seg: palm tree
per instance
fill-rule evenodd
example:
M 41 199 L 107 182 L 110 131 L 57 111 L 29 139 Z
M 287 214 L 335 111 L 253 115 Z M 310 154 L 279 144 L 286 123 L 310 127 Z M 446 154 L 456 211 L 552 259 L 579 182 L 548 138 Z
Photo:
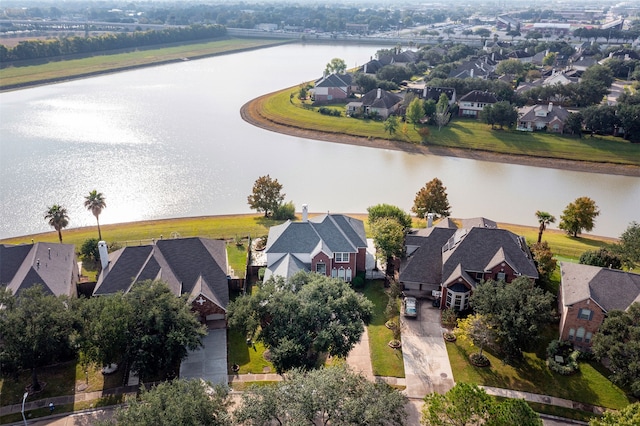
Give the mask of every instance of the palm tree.
M 540 243 L 542 239 L 543 232 L 545 231 L 548 224 L 555 223 L 556 218 L 548 212 L 540 211 L 536 211 L 535 214 L 538 220 L 539 224 L 538 243 Z
M 99 236 L 99 240 L 102 240 L 100 227 L 99 222 L 99 216 L 101 212 L 106 206 L 105 198 L 102 193 L 93 190 L 85 198 L 84 206 L 93 213 L 96 218 L 97 222 Z
M 62 243 L 62 238 L 61 229 L 66 228 L 69 222 L 69 219 L 66 208 L 56 204 L 52 205 L 45 214 L 44 218 L 49 220 L 49 225 L 53 227 L 58 233 L 60 243 Z

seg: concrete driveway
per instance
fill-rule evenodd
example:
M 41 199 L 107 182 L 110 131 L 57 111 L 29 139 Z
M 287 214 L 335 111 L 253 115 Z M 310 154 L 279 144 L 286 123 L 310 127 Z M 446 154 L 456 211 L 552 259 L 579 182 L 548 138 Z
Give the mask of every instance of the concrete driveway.
M 180 377 L 188 379 L 191 378 L 201 378 L 214 384 L 220 383 L 224 384 L 228 384 L 227 355 L 226 329 L 211 329 L 203 339 L 203 348 L 195 351 L 190 351 L 186 359 L 181 363 L 180 370 Z
M 440 311 L 432 306 L 430 301 L 420 300 L 418 308 L 418 318 L 401 317 L 402 348 L 404 363 L 406 382 L 405 394 L 411 398 L 421 398 L 430 393 L 435 392 L 444 394 L 454 386 L 453 376 L 444 340 L 442 335 L 443 329 L 440 323 Z

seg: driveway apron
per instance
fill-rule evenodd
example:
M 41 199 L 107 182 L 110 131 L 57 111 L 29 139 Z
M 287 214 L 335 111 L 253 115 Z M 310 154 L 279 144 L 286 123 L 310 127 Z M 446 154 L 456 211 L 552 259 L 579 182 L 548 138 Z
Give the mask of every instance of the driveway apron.
M 187 358 L 181 363 L 180 370 L 180 378 L 201 378 L 214 384 L 220 383 L 225 384 L 228 382 L 227 359 L 226 329 L 222 329 L 210 329 L 207 335 L 202 339 L 203 347 L 198 350 L 189 352 Z

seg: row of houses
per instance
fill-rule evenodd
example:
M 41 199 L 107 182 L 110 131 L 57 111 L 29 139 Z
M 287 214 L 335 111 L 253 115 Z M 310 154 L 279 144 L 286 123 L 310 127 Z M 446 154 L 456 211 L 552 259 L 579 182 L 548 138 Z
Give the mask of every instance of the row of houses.
M 534 283 L 539 277 L 533 258 L 524 238 L 497 226 L 496 222 L 483 218 L 462 220 L 460 228 L 452 220 L 444 219 L 435 226 L 409 231 L 405 241 L 406 254 L 396 269 L 395 277 L 407 295 L 436 300 L 441 309 L 467 310 L 472 292 L 483 282 L 490 279 L 510 282 L 519 277 L 526 277 Z M 186 295 L 191 308 L 210 329 L 226 328 L 226 316 L 231 280 L 224 241 L 201 238 L 182 238 L 156 241 L 151 244 L 123 248 L 108 254 L 104 241 L 100 245 L 102 269 L 93 292 L 93 296 L 104 296 L 118 292 L 127 292 L 138 282 L 149 280 L 164 280 L 176 296 Z M 270 228 L 264 257 L 265 279 L 278 276 L 288 278 L 301 271 L 317 273 L 351 282 L 356 276 L 382 277 L 378 271 L 373 244 L 366 238 L 363 221 L 346 215 L 328 213 L 309 218 L 305 205 L 301 221 L 289 221 Z M 560 315 L 559 336 L 584 350 L 588 350 L 592 339 L 608 312 L 615 309 L 626 310 L 632 303 L 640 302 L 640 275 L 611 269 L 562 262 L 558 310 Z M 23 245 L 0 245 L 0 282 L 14 294 L 39 283 L 50 294 L 76 297 L 80 275 L 74 245 L 40 242 Z

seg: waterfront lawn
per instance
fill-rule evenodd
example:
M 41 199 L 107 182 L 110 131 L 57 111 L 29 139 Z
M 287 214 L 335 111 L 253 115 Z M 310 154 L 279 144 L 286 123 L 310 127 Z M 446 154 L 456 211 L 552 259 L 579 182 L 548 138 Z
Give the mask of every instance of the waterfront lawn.
M 611 383 L 606 376 L 606 372 L 596 363 L 580 362 L 580 372 L 570 376 L 564 376 L 551 372 L 546 365 L 543 352 L 545 351 L 549 341 L 553 337 L 549 336 L 539 346 L 541 353 L 525 352 L 523 360 L 510 365 L 503 364 L 502 360 L 487 350 L 483 352 L 491 360 L 491 366 L 487 368 L 474 367 L 469 363 L 468 357 L 472 352 L 477 352 L 477 348 L 459 340 L 453 343 L 446 343 L 455 381 L 501 388 L 511 389 L 558 397 L 593 405 L 616 409 L 621 409 L 631 402 L 623 390 Z
M 428 145 L 487 151 L 500 153 L 562 159 L 605 162 L 640 166 L 640 144 L 632 144 L 620 138 L 602 136 L 579 138 L 542 132 L 521 132 L 514 130 L 499 130 L 473 119 L 455 119 L 440 130 L 430 125 L 431 135 L 428 140 Z M 297 88 L 288 88 L 260 100 L 259 107 L 263 116 L 268 120 L 288 126 L 327 132 L 374 138 L 396 140 L 400 143 L 421 143 L 421 138 L 413 127 L 406 133 L 400 132 L 390 135 L 384 131 L 384 124 L 380 121 L 368 120 L 345 117 L 334 117 L 323 115 L 316 111 L 302 106 L 302 102 L 297 98 Z
M 82 75 L 145 65 L 150 65 L 167 61 L 202 57 L 240 50 L 262 47 L 282 43 L 282 40 L 268 39 L 252 39 L 226 38 L 207 42 L 190 43 L 152 48 L 140 48 L 132 52 L 110 54 L 106 52 L 98 53 L 94 56 L 77 59 L 61 60 L 40 64 L 16 66 L 0 69 L 0 91 L 6 86 L 31 83 L 46 80 L 65 78 L 71 78 Z
M 393 332 L 385 326 L 385 316 L 384 312 L 388 301 L 388 297 L 384 287 L 384 281 L 380 280 L 367 281 L 363 293 L 374 305 L 374 312 L 371 322 L 367 327 L 369 338 L 372 368 L 374 376 L 399 377 L 404 377 L 404 367 L 402 349 L 393 349 L 388 346 L 388 342 L 393 339 Z M 398 317 L 393 319 L 397 321 Z

